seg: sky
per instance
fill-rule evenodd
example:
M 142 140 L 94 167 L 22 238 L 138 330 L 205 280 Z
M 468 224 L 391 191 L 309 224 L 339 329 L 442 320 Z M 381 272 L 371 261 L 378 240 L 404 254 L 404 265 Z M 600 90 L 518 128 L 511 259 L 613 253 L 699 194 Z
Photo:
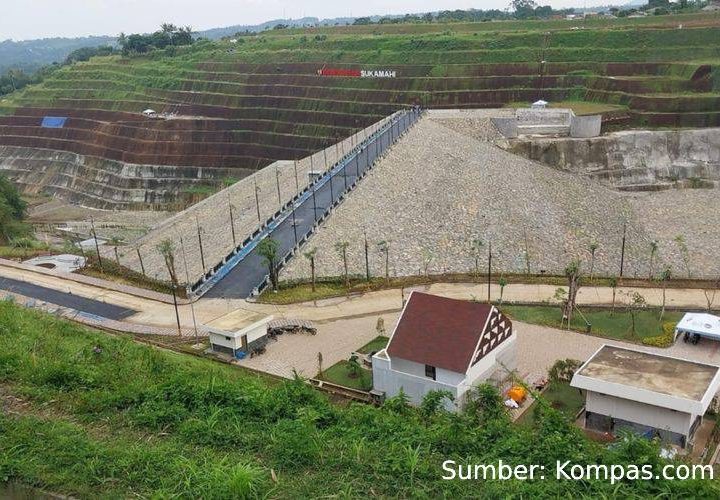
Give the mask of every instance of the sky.
M 356 17 L 371 15 L 398 14 L 454 9 L 504 9 L 511 0 L 485 0 L 479 1 L 445 0 L 358 0 L 353 1 L 333 0 L 16 0 L 2 0 L 0 11 L 0 41 L 6 39 L 23 40 L 58 36 L 69 37 L 92 35 L 116 35 L 121 32 L 129 33 L 154 31 L 163 22 L 192 26 L 196 30 L 235 25 L 250 25 L 281 18 L 297 18 L 308 16 L 321 18 Z M 550 5 L 556 8 L 576 7 L 626 3 L 609 0 L 540 0 L 537 4 Z

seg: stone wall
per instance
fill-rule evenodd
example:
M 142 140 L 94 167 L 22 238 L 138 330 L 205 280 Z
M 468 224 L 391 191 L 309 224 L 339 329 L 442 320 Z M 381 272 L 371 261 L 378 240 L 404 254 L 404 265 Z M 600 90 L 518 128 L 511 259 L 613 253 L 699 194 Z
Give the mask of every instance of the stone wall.
M 509 150 L 526 157 L 560 169 L 582 174 L 615 186 L 621 186 L 673 183 L 679 180 L 695 178 L 715 181 L 720 180 L 720 128 L 707 129 L 660 131 L 624 131 L 589 139 L 548 139 L 544 138 L 518 139 L 510 143 Z

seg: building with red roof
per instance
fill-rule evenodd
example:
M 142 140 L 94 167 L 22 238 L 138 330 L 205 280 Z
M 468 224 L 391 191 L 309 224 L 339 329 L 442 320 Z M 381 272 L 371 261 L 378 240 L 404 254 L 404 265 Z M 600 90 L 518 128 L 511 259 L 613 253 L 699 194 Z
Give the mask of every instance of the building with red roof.
M 375 354 L 372 359 L 373 371 L 373 390 L 388 397 L 396 396 L 402 390 L 414 404 L 419 404 L 427 393 L 433 390 L 449 390 L 455 398 L 452 409 L 463 405 L 465 393 L 472 387 L 487 380 L 497 373 L 504 374 L 515 368 L 515 337 L 511 321 L 492 305 L 431 295 L 419 292 L 412 292 L 403 310 L 386 348 Z

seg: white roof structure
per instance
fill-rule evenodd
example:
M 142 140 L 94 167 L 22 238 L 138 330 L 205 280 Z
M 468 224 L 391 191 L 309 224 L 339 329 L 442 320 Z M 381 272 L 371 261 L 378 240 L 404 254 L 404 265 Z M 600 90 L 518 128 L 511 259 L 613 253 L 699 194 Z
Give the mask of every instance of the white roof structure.
M 698 334 L 704 337 L 720 340 L 720 317 L 705 313 L 686 313 L 677 325 L 675 330 L 676 336 L 683 333 Z
M 686 413 L 704 414 L 720 386 L 720 367 L 683 359 L 607 345 L 603 346 L 577 370 L 571 382 L 572 387 L 633 401 Z
M 210 333 L 212 333 L 233 338 L 239 338 L 245 335 L 250 335 L 254 333 L 267 331 L 267 326 L 274 318 L 274 316 L 270 315 L 240 329 L 232 331 L 225 331 L 212 326 L 212 324 L 206 326 Z
M 531 107 L 535 109 L 543 109 L 547 107 L 549 103 L 546 101 L 541 99 L 533 103 Z

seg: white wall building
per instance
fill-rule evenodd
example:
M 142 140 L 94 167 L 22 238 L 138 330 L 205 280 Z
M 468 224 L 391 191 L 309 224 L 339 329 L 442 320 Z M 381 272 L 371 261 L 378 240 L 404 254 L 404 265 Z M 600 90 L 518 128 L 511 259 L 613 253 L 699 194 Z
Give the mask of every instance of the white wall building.
M 720 386 L 720 367 L 682 359 L 612 346 L 604 345 L 575 373 L 570 385 L 584 391 L 586 398 L 585 425 L 588 429 L 615 434 L 623 428 L 651 437 L 660 437 L 663 441 L 684 447 L 693 445 L 695 432 Z
M 493 306 L 485 304 L 434 296 L 418 292 L 412 292 L 403 310 L 386 348 L 375 354 L 372 359 L 374 391 L 383 392 L 387 398 L 395 396 L 402 390 L 413 404 L 420 404 L 427 393 L 433 390 L 448 390 L 455 398 L 455 402 L 447 404 L 448 409 L 456 409 L 464 403 L 464 395 L 472 387 L 490 378 L 495 372 L 515 369 L 515 338 L 510 321 Z
M 248 326 L 232 332 L 222 330 L 209 325 L 206 327 L 209 332 L 209 339 L 212 351 L 215 352 L 229 355 L 235 357 L 239 350 L 249 354 L 253 347 L 257 346 L 262 343 L 266 342 L 268 324 L 273 320 L 273 316 L 269 316 L 255 322 Z

